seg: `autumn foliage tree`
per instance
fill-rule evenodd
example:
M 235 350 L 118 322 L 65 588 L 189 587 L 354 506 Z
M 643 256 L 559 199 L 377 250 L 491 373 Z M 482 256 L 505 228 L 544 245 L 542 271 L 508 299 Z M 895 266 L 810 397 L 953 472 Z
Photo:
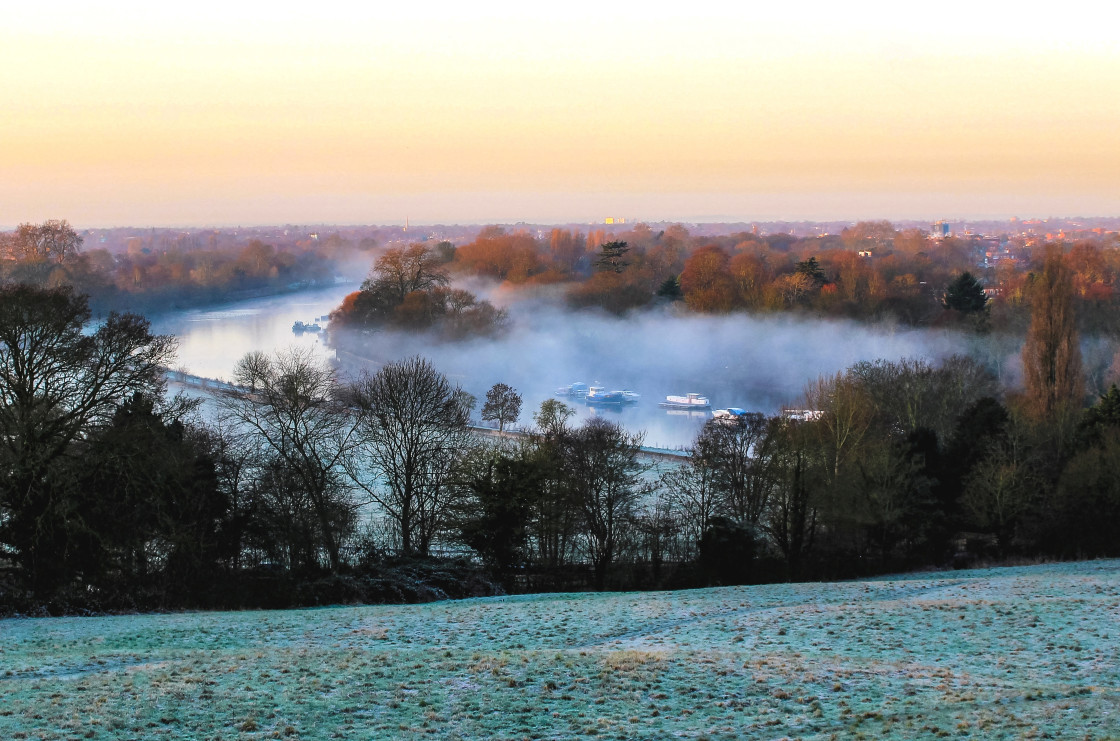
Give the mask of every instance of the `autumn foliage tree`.
M 8 240 L 8 252 L 17 259 L 35 259 L 55 262 L 61 264 L 77 255 L 83 241 L 82 237 L 76 232 L 66 220 L 48 220 L 40 224 L 21 223 Z
M 729 256 L 722 248 L 713 245 L 698 249 L 686 262 L 680 278 L 680 283 L 686 304 L 694 310 L 710 312 L 727 312 L 733 307 L 735 288 L 729 269 Z
M 502 227 L 489 227 L 481 232 L 474 242 L 459 247 L 455 254 L 455 267 L 475 275 L 480 275 L 514 283 L 523 283 L 532 275 L 540 271 L 542 267 L 535 239 L 523 230 L 508 234 Z M 565 258 L 570 258 L 571 245 L 565 245 Z M 557 238 L 558 247 L 566 240 Z

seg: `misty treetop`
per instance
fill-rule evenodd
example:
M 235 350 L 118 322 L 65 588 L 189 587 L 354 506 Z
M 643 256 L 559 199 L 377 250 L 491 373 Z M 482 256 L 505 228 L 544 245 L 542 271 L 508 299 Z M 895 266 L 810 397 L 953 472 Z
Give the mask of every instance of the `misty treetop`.
M 577 230 L 556 227 L 545 233 L 495 226 L 485 227 L 466 243 L 418 243 L 385 251 L 361 292 L 349 298 L 339 312 L 339 319 L 366 326 L 436 327 L 454 323 L 459 311 L 475 309 L 473 295 L 448 296 L 452 282 L 473 277 L 499 282 L 515 300 L 519 288 L 534 296 L 542 286 L 553 286 L 572 308 L 597 308 L 621 314 L 679 300 L 693 312 L 797 312 L 823 316 L 897 320 L 911 325 L 958 326 L 971 330 L 1022 333 L 1029 320 L 1031 286 L 1044 261 L 1045 241 L 1016 235 L 997 238 L 974 236 L 936 238 L 918 229 L 896 229 L 888 222 L 862 222 L 836 233 L 807 237 L 726 230 L 700 237 L 679 224 L 656 230 L 642 223 L 629 228 Z M 1115 337 L 1117 311 L 1115 286 L 1120 272 L 1120 243 L 1113 234 L 1084 234 L 1078 241 L 1062 243 L 1063 259 L 1072 272 L 1080 328 Z M 488 322 L 471 320 L 467 334 Z
M 384 327 L 406 330 L 434 330 L 446 338 L 454 339 L 500 331 L 505 323 L 505 312 L 465 290 L 449 286 L 450 278 L 439 250 L 422 244 L 413 244 L 406 247 L 391 247 L 378 257 L 370 274 L 359 290 L 347 296 L 341 305 L 331 315 L 332 328 L 344 330 L 367 330 Z

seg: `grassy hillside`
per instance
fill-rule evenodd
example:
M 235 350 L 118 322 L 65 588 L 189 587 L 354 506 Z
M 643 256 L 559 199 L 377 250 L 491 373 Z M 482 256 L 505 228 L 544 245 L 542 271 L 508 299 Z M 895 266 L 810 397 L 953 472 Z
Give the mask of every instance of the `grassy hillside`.
M 553 595 L 482 599 L 411 606 L 0 621 L 0 738 L 191 739 L 278 738 L 566 738 L 589 735 L 617 738 L 731 738 L 928 737 L 1017 738 L 1029 736 L 1120 738 L 1120 561 L 943 573 L 852 583 L 776 585 L 666 593 Z

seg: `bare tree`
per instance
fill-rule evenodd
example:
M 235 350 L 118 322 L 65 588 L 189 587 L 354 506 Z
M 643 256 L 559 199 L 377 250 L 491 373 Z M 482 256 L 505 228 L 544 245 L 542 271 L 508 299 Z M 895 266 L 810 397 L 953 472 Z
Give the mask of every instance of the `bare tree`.
M 831 468 L 833 461 L 818 460 L 809 439 L 810 429 L 820 421 L 804 422 L 781 420 L 774 432 L 778 435 L 775 485 L 763 524 L 764 530 L 785 559 L 792 579 L 799 576 L 805 559 L 812 550 L 818 529 L 818 498 L 814 481 L 821 472 Z
M 712 421 L 705 425 L 694 444 L 692 457 L 712 468 L 716 487 L 719 493 L 721 513 L 742 524 L 757 525 L 767 508 L 773 480 L 774 457 L 773 452 L 774 442 L 770 430 L 772 423 L 759 413 L 747 413 L 730 420 Z
M 349 468 L 352 477 L 381 507 L 396 527 L 401 553 L 427 555 L 437 534 L 444 526 L 455 491 L 453 473 L 461 455 L 472 443 L 464 394 L 424 358 L 414 357 L 403 361 L 388 364 L 374 375 L 365 374 L 348 388 L 348 397 L 359 412 L 359 436 L 361 444 Z
M 355 417 L 340 400 L 337 383 L 332 371 L 312 356 L 309 351 L 292 349 L 270 356 L 249 352 L 234 369 L 234 380 L 251 392 L 228 392 L 220 398 L 221 405 L 234 421 L 248 429 L 259 440 L 262 464 L 273 481 L 298 490 L 297 495 L 305 498 L 318 524 L 318 534 L 332 570 L 337 570 L 341 564 L 341 542 L 350 528 L 357 505 L 351 499 L 344 474 L 344 464 L 357 443 Z
M 556 399 L 545 399 L 541 404 L 538 412 L 533 413 L 533 418 L 541 434 L 555 436 L 566 429 L 567 420 L 575 414 L 575 410 L 568 405 Z
M 959 413 L 979 399 L 997 394 L 998 388 L 992 374 L 973 359 L 955 354 L 946 359 L 938 367 L 923 359 L 904 358 L 894 361 L 882 359 L 857 363 L 843 375 L 844 382 L 853 383 L 865 394 L 865 403 L 887 429 L 911 434 L 920 427 L 932 429 L 942 441 L 951 433 Z
M 399 247 L 389 248 L 376 262 L 370 278 L 363 284 L 362 289 L 383 292 L 391 298 L 392 305 L 398 305 L 403 302 L 406 295 L 414 291 L 421 291 L 448 284 L 450 279 L 438 254 L 422 244 L 412 244 L 407 247 Z
M 499 425 L 499 431 L 504 431 L 505 424 L 516 422 L 521 410 L 522 398 L 512 387 L 504 383 L 497 383 L 486 393 L 486 399 L 481 412 L 481 418 L 485 421 L 497 421 Z
M 665 495 L 665 499 L 679 523 L 685 539 L 685 560 L 694 560 L 698 555 L 699 542 L 712 520 L 719 515 L 721 495 L 717 483 L 717 472 L 707 461 L 693 457 L 688 464 L 674 467 L 662 474 L 659 484 Z
M 571 407 L 555 399 L 545 399 L 533 417 L 538 429 L 530 436 L 536 464 L 543 472 L 540 489 L 532 507 L 529 530 L 532 553 L 538 563 L 551 568 L 562 567 L 568 564 L 574 555 L 580 516 L 580 508 L 567 479 L 564 461 L 564 441 L 571 432 L 566 422 L 575 412 Z
M 805 403 L 807 408 L 820 413 L 820 417 L 810 429 L 818 432 L 821 442 L 829 452 L 831 480 L 836 480 L 844 464 L 856 454 L 873 421 L 874 407 L 863 388 L 844 373 L 838 373 L 829 379 L 823 376 L 810 383 L 805 392 Z
M 597 585 L 603 586 L 607 570 L 614 561 L 620 547 L 633 522 L 635 507 L 643 492 L 642 479 L 644 468 L 638 457 L 643 435 L 627 433 L 619 424 L 595 417 L 564 437 L 563 458 L 566 476 L 575 498 L 582 510 L 584 535 L 588 554 L 594 567 Z

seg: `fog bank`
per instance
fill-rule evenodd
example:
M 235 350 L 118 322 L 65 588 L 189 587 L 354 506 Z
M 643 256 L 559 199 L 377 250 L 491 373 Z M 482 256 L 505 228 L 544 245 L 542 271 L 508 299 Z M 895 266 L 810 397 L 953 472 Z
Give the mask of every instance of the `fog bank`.
M 794 404 L 809 380 L 841 370 L 859 361 L 881 358 L 919 357 L 934 361 L 955 353 L 968 352 L 972 339 L 955 332 L 782 315 L 757 316 L 738 314 L 717 316 L 685 314 L 668 307 L 620 318 L 595 313 L 567 311 L 550 299 L 514 302 L 510 307 L 510 329 L 504 337 L 447 343 L 428 336 L 386 330 L 355 339 L 357 353 L 378 365 L 419 353 L 481 400 L 489 386 L 499 381 L 512 385 L 524 396 L 525 404 L 520 424 L 531 424 L 531 413 L 559 387 L 578 381 L 614 389 L 632 389 L 643 396 L 638 405 L 617 410 L 594 410 L 575 399 L 569 401 L 582 416 L 595 413 L 613 415 L 632 430 L 645 429 L 648 443 L 672 447 L 688 444 L 706 415 L 671 415 L 656 406 L 666 395 L 698 392 L 709 396 L 714 408 L 734 406 L 767 413 L 777 413 L 783 404 Z M 358 371 L 360 360 L 342 352 L 339 364 L 344 375 Z

